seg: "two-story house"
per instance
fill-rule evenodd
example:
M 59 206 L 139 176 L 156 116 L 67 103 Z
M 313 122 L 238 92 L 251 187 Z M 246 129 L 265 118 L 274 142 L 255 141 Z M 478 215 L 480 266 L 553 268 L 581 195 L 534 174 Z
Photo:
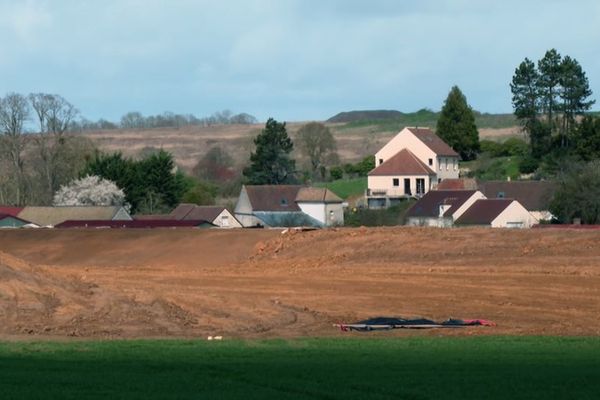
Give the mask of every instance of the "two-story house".
M 459 155 L 429 128 L 404 128 L 375 154 L 375 167 L 368 175 L 367 201 L 369 208 L 384 208 L 397 203 L 404 199 L 414 197 L 418 198 L 437 186 L 438 183 L 445 179 L 456 179 L 459 175 Z

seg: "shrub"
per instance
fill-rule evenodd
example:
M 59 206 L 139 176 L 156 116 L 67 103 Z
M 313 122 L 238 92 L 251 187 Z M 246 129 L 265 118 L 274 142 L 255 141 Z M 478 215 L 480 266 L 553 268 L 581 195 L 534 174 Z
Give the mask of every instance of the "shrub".
M 343 175 L 344 171 L 342 167 L 338 166 L 331 167 L 330 174 L 331 180 L 338 180 L 343 178 Z
M 56 206 L 117 206 L 125 205 L 125 194 L 114 182 L 91 175 L 73 181 L 69 184 L 61 187 L 54 196 L 53 203 Z
M 503 155 L 510 156 L 524 156 L 528 154 L 529 150 L 529 146 L 525 140 L 515 137 L 511 137 L 501 144 L 502 148 Z
M 481 152 L 487 153 L 491 156 L 494 157 L 498 157 L 503 155 L 504 149 L 502 144 L 491 140 L 481 140 L 480 143 L 480 148 Z
M 539 166 L 539 160 L 538 160 L 531 155 L 527 155 L 520 160 L 518 165 L 519 169 L 519 172 L 526 174 L 534 173 L 538 168 Z

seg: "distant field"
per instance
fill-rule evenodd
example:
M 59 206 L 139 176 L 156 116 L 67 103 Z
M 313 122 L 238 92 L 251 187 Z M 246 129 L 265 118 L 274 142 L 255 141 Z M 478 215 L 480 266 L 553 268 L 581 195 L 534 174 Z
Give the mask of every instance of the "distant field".
M 187 341 L 158 341 L 8 342 L 0 343 L 0 392 L 3 398 L 33 399 L 44 398 L 76 399 L 87 398 L 107 399 L 124 398 L 155 399 L 171 398 L 254 399 L 462 399 L 597 399 L 600 392 L 600 338 L 517 337 L 438 338 L 434 337 L 386 338 L 382 335 L 365 334 L 363 338 L 209 342 L 205 340 Z
M 149 148 L 161 148 L 172 153 L 178 165 L 189 172 L 198 161 L 210 148 L 218 146 L 225 150 L 233 158 L 236 168 L 241 169 L 248 162 L 250 153 L 254 148 L 253 140 L 265 125 L 257 124 L 255 125 L 226 125 L 207 127 L 194 126 L 178 128 L 169 128 L 114 130 L 106 130 L 84 133 L 87 137 L 94 141 L 101 149 L 112 152 L 119 151 L 126 155 L 134 157 L 138 156 Z M 355 162 L 378 151 L 385 143 L 405 126 L 428 126 L 434 128 L 437 117 L 426 115 L 400 119 L 373 121 L 368 120 L 346 123 L 327 123 L 336 138 L 339 157 L 342 163 Z M 481 115 L 483 123 L 479 126 L 480 138 L 498 139 L 519 135 L 519 128 L 510 122 L 512 117 L 500 115 Z M 286 125 L 293 141 L 298 131 L 304 122 L 293 122 Z M 307 162 L 296 150 L 293 155 L 300 167 L 306 166 Z

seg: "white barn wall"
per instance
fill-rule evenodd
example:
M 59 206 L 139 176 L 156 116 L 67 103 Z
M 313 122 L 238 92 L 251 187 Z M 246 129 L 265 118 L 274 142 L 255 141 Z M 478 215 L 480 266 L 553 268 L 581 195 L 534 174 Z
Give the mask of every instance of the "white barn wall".
M 223 211 L 211 222 L 221 228 L 227 229 L 236 228 L 241 228 L 242 226 L 240 222 L 236 219 L 234 215 L 230 213 L 227 209 L 223 209 Z M 228 225 L 225 225 L 224 221 L 224 217 L 227 217 Z
M 301 210 L 301 211 L 315 219 L 325 225 L 326 223 L 325 213 L 326 205 L 325 203 L 307 202 L 296 202 Z
M 509 227 L 509 224 L 517 222 L 522 223 L 521 228 L 529 228 L 536 223 L 535 219 L 519 202 L 515 200 L 495 219 L 491 222 L 491 227 L 496 228 L 504 228 Z

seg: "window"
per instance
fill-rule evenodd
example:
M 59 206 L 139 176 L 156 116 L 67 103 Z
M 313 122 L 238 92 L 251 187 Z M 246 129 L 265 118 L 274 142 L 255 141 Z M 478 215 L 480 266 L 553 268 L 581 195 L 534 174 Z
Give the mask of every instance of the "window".
M 280 205 L 283 206 L 287 206 L 288 204 L 287 199 L 283 198 L 281 198 Z
M 383 162 L 383 159 L 379 159 L 379 164 L 380 166 Z
M 229 225 L 229 220 L 227 215 L 221 217 L 221 226 L 224 227 L 228 227 Z
M 505 192 L 501 191 L 503 192 L 498 192 L 497 197 L 498 198 L 505 198 Z
M 445 160 L 446 170 L 450 169 L 449 168 L 449 161 L 447 157 Z
M 441 172 L 442 168 L 442 158 L 439 158 L 438 161 L 439 169 Z
M 417 178 L 416 181 L 416 191 L 417 195 L 421 195 L 425 193 L 425 179 L 421 178 Z
M 399 187 L 399 178 L 393 178 L 393 186 L 395 187 Z
M 432 166 L 433 164 L 433 159 L 431 158 L 428 159 L 429 166 Z
M 454 171 L 458 170 L 457 169 L 457 159 L 455 158 L 453 159 L 453 163 Z

